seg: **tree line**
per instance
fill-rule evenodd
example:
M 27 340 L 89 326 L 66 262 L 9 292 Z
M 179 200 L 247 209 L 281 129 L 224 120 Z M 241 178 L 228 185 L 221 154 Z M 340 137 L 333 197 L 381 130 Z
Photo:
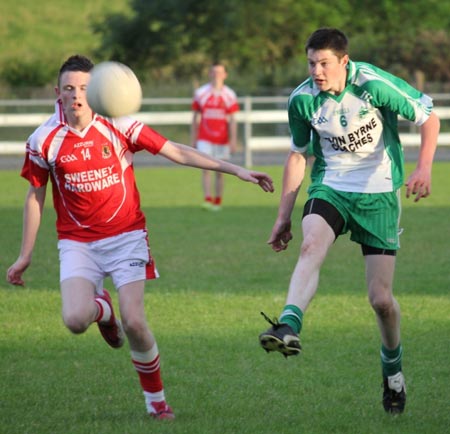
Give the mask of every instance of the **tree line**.
M 423 76 L 427 81 L 443 83 L 450 82 L 450 2 L 435 0 L 341 0 L 330 6 L 328 2 L 310 0 L 130 0 L 131 13 L 109 13 L 89 23 L 94 33 L 101 36 L 101 45 L 87 54 L 98 60 L 114 59 L 126 63 L 137 71 L 143 82 L 193 80 L 203 79 L 211 62 L 218 60 L 225 62 L 235 79 L 239 79 L 250 91 L 254 88 L 291 86 L 305 77 L 307 73 L 304 45 L 308 36 L 319 27 L 337 27 L 344 31 L 350 39 L 350 57 L 354 60 L 367 61 L 409 80 L 416 80 Z M 15 86 L 25 81 L 29 84 L 42 85 L 50 78 L 53 83 L 56 65 L 37 64 L 25 65 L 18 63 L 9 65 L 3 72 L 3 78 Z
M 300 71 L 305 72 L 304 44 L 310 33 L 319 27 L 338 27 L 350 37 L 350 58 L 370 62 L 409 79 L 419 71 L 430 81 L 450 81 L 450 34 L 450 3 L 432 0 L 403 1 L 399 0 L 342 0 L 330 6 L 328 2 L 312 0 L 189 0 L 131 0 L 133 15 L 125 16 L 116 14 L 108 15 L 100 22 L 94 24 L 95 31 L 102 33 L 103 41 L 100 51 L 131 65 L 152 78 L 165 77 L 182 77 L 199 75 L 214 59 L 221 59 L 241 75 L 250 75 L 263 85 L 283 85 Z

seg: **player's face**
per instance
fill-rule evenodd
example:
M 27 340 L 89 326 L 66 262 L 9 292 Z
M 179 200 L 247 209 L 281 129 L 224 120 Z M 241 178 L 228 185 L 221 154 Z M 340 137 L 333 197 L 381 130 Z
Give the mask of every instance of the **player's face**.
M 87 102 L 86 93 L 87 87 L 90 77 L 90 73 L 78 71 L 66 71 L 61 75 L 59 85 L 56 89 L 57 94 L 62 103 L 63 110 L 69 124 L 74 127 L 84 126 L 92 120 L 92 111 Z
M 222 65 L 214 65 L 216 66 L 211 67 L 209 75 L 212 83 L 214 84 L 212 85 L 222 85 L 225 80 L 227 76 L 226 68 Z
M 331 50 L 315 50 L 309 49 L 307 53 L 309 72 L 317 87 L 322 91 L 334 94 L 339 94 L 344 89 L 347 75 L 347 69 L 346 69 L 349 59 L 348 55 L 343 56 L 340 60 Z

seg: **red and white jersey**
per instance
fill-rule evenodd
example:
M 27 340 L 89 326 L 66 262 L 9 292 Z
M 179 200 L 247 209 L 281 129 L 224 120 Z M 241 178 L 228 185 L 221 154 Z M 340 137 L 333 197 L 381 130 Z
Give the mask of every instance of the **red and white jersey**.
M 144 149 L 156 155 L 167 140 L 157 132 L 140 122 L 128 117 L 113 119 L 95 114 L 90 124 L 81 132 L 74 129 L 67 125 L 59 102 L 57 102 L 55 114 L 32 134 L 27 141 L 25 160 L 21 175 L 36 187 L 46 186 L 50 175 L 52 184 L 54 206 L 57 214 L 56 227 L 59 239 L 70 239 L 83 242 L 89 242 L 117 235 L 121 233 L 146 228 L 145 217 L 140 208 L 140 199 L 136 184 L 132 162 L 134 153 Z
M 204 140 L 214 144 L 219 144 L 223 145 L 228 144 L 229 140 L 228 121 L 228 116 L 233 113 L 237 112 L 239 108 L 235 92 L 227 86 L 223 86 L 220 90 L 214 89 L 210 82 L 202 86 L 195 91 L 194 98 L 192 105 L 192 110 L 201 112 L 201 118 L 198 133 L 197 140 Z

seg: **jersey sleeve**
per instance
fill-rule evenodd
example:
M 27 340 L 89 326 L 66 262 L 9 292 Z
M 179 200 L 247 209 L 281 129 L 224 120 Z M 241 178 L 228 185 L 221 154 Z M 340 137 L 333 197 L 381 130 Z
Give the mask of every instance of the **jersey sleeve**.
M 404 80 L 376 67 L 372 66 L 372 70 L 362 68 L 363 73 L 370 79 L 362 86 L 371 94 L 373 104 L 379 108 L 386 107 L 393 112 L 397 114 L 419 126 L 427 120 L 431 113 L 433 106 L 432 98 L 416 89 Z
M 202 86 L 202 87 L 195 89 L 192 100 L 191 107 L 192 111 L 196 111 L 201 112 L 202 110 L 201 95 L 205 90 L 207 88 L 206 86 Z
M 304 153 L 307 151 L 308 145 L 310 141 L 311 129 L 310 123 L 306 119 L 300 115 L 298 108 L 294 100 L 290 102 L 288 110 L 289 126 L 291 134 L 291 149 L 293 152 Z
M 136 144 L 142 148 L 150 152 L 154 155 L 158 154 L 161 149 L 168 139 L 163 136 L 156 131 L 149 127 L 145 125 L 143 125 L 142 129 L 141 129 L 137 138 Z
M 21 176 L 29 181 L 32 186 L 38 188 L 47 185 L 49 177 L 49 171 L 39 166 L 34 162 L 30 159 L 30 155 L 27 151 L 25 158 L 23 166 L 21 172 Z
M 240 109 L 239 105 L 237 101 L 235 101 L 231 106 L 227 108 L 227 112 L 228 114 L 232 114 L 238 112 Z
M 33 135 L 28 140 L 26 146 L 26 150 L 24 162 L 21 172 L 21 176 L 29 181 L 31 185 L 38 188 L 47 185 L 49 177 L 50 168 L 46 159 L 43 153 L 42 147 L 39 140 Z
M 236 112 L 240 109 L 238 102 L 237 96 L 234 90 L 227 86 L 225 86 L 223 90 L 222 95 L 225 105 L 227 114 L 232 114 Z
M 134 153 L 145 150 L 155 155 L 159 152 L 162 147 L 167 140 L 167 139 L 155 130 L 139 121 L 138 121 L 129 117 L 127 117 L 113 119 L 114 127 L 118 129 L 125 137 L 128 143 L 128 150 Z

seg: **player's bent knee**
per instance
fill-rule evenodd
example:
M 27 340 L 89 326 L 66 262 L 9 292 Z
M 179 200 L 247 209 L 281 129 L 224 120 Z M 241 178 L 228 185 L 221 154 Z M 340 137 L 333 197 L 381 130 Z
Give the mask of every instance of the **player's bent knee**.
M 75 315 L 69 315 L 63 315 L 63 321 L 65 325 L 72 333 L 76 334 L 80 334 L 86 331 L 90 324 L 91 323 L 87 319 L 83 319 Z
M 394 302 L 392 297 L 386 294 L 379 294 L 369 298 L 369 301 L 373 309 L 377 315 L 383 318 L 390 316 L 394 307 Z

